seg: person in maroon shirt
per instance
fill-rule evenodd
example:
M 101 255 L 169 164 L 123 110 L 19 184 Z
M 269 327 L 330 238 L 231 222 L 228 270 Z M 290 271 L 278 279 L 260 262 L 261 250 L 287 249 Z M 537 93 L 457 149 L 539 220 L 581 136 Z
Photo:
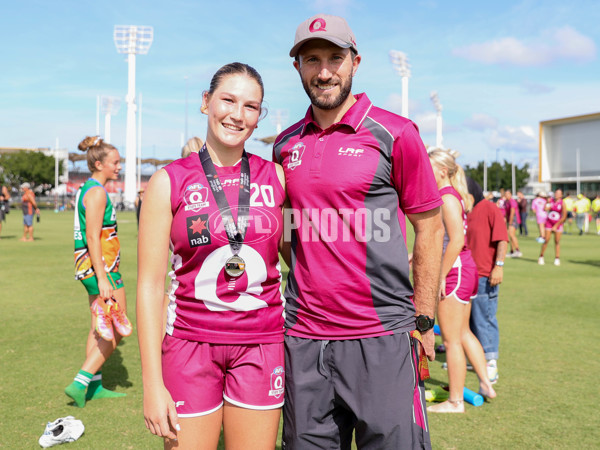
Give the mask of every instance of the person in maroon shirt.
M 519 244 L 516 235 L 516 231 L 520 224 L 521 219 L 519 213 L 519 209 L 517 201 L 514 199 L 510 190 L 505 190 L 505 197 L 506 221 L 508 227 L 509 241 L 511 252 L 507 255 L 514 258 L 522 257 L 522 253 L 519 249 Z
M 478 270 L 479 280 L 477 296 L 472 301 L 470 324 L 471 329 L 482 345 L 487 362 L 488 376 L 491 382 L 495 383 L 498 377 L 497 364 L 499 345 L 499 330 L 496 315 L 498 303 L 499 286 L 503 280 L 503 269 L 508 243 L 508 236 L 502 211 L 492 203 L 483 199 L 481 187 L 473 180 L 467 177 L 468 192 L 474 197 L 474 205 L 467 217 L 467 244 L 470 249 Z
M 290 55 L 311 103 L 304 118 L 281 133 L 274 144 L 274 159 L 283 166 L 291 209 L 296 214 L 291 242 L 290 270 L 286 287 L 286 396 L 284 406 L 283 444 L 286 449 L 323 448 L 349 448 L 354 435 L 358 448 L 394 449 L 431 447 L 424 399 L 423 382 L 427 357 L 434 358 L 433 320 L 438 296 L 443 232 L 440 209 L 442 203 L 428 158 L 416 125 L 409 120 L 373 105 L 365 94 L 352 95 L 352 82 L 361 61 L 351 29 L 343 18 L 320 13 L 299 25 Z M 415 230 L 413 268 L 414 290 L 410 281 L 406 229 L 407 218 Z M 418 364 L 420 349 L 422 366 Z
M 520 217 L 519 234 L 522 235 L 528 236 L 527 224 L 526 223 L 528 212 L 528 202 L 524 195 L 521 191 L 517 191 L 517 197 L 518 209 Z

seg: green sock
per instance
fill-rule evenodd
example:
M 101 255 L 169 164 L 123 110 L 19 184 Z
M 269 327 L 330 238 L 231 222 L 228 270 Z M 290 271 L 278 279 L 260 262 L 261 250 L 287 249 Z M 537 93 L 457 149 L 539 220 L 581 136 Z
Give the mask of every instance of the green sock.
M 85 405 L 86 400 L 85 395 L 85 391 L 89 384 L 93 376 L 92 374 L 82 370 L 81 369 L 75 377 L 73 382 L 65 389 L 65 393 L 74 400 L 78 407 L 83 408 Z
M 87 400 L 103 398 L 113 398 L 126 396 L 126 393 L 120 393 L 111 391 L 107 389 L 102 386 L 102 376 L 101 371 L 98 371 L 93 377 L 89 384 L 85 398 Z

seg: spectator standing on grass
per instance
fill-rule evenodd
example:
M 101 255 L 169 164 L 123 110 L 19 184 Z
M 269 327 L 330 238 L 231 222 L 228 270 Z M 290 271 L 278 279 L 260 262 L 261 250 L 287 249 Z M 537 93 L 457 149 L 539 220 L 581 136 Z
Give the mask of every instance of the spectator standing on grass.
M 9 212 L 10 204 L 10 194 L 6 186 L 2 184 L 0 187 L 0 234 L 2 229 L 2 223 L 6 220 L 6 216 Z
M 134 202 L 136 212 L 136 216 L 138 227 L 139 229 L 139 224 L 140 212 L 142 205 L 144 194 L 144 190 L 142 187 L 138 192 L 138 194 Z
M 501 211 L 483 199 L 481 187 L 474 180 L 467 178 L 468 191 L 473 198 L 473 207 L 467 218 L 467 244 L 471 251 L 476 264 L 479 277 L 477 295 L 471 302 L 470 328 L 481 344 L 487 363 L 487 374 L 491 383 L 496 383 L 498 378 L 497 362 L 499 357 L 499 330 L 497 318 L 499 287 L 503 280 L 503 269 L 507 248 L 508 234 Z
M 519 243 L 516 235 L 516 231 L 520 224 L 519 208 L 516 200 L 512 197 L 512 193 L 510 190 L 506 190 L 505 195 L 505 201 L 504 205 L 505 211 L 505 215 L 507 224 L 511 251 L 508 255 L 513 258 L 518 258 L 522 256 L 522 253 L 519 249 Z
M 122 337 L 130 335 L 132 331 L 132 326 L 126 315 L 127 307 L 125 291 L 120 271 L 120 244 L 117 232 L 116 212 L 104 185 L 109 181 L 118 179 L 121 168 L 119 151 L 113 146 L 105 142 L 98 136 L 85 138 L 77 147 L 86 153 L 87 165 L 92 175 L 79 189 L 76 195 L 74 234 L 75 279 L 81 281 L 88 294 L 88 301 L 92 315 L 91 326 L 87 337 L 86 356 L 84 363 L 71 384 L 65 389 L 65 393 L 74 400 L 78 407 L 84 407 L 87 401 L 94 399 L 121 397 L 126 394 L 111 391 L 103 387 L 101 368 L 113 352 Z
M 524 195 L 521 191 L 517 191 L 517 195 L 518 211 L 520 218 L 519 230 L 519 234 L 522 235 L 528 236 L 527 222 L 528 208 L 528 202 Z
M 478 286 L 478 270 L 466 243 L 467 213 L 471 208 L 472 202 L 468 192 L 464 171 L 456 161 L 457 153 L 449 150 L 436 149 L 429 152 L 429 156 L 439 191 L 443 201 L 442 215 L 445 231 L 441 274 L 442 278 L 437 315 L 446 352 L 449 386 L 449 397 L 447 401 L 427 407 L 428 411 L 438 413 L 464 413 L 463 395 L 466 375 L 466 356 L 472 365 L 479 379 L 479 393 L 487 398 L 495 398 L 496 394 L 489 380 L 484 352 L 480 343 L 469 328 L 469 320 L 471 313 L 471 298 L 477 294 Z
M 545 223 L 547 219 L 548 214 L 546 210 L 547 196 L 544 191 L 540 191 L 533 200 L 531 207 L 536 215 L 536 222 L 538 227 L 539 235 L 536 241 L 541 244 L 545 242 L 545 236 L 546 232 L 545 227 Z
M 40 214 L 40 211 L 36 202 L 34 193 L 31 189 L 30 183 L 26 182 L 21 185 L 21 189 L 23 190 L 23 194 L 21 198 L 23 215 L 23 220 L 24 228 L 23 237 L 19 240 L 29 242 L 34 241 L 34 231 L 33 226 L 34 214 Z
M 587 232 L 589 228 L 589 216 L 591 205 L 590 200 L 585 195 L 580 193 L 577 197 L 577 199 L 574 204 L 574 210 L 576 213 L 576 223 L 579 230 L 579 236 Z
M 595 216 L 596 231 L 599 236 L 600 234 L 600 194 L 598 194 L 591 204 L 591 208 Z
M 232 63 L 220 68 L 212 78 L 209 90 L 203 93 L 201 112 L 207 115 L 207 138 L 199 153 L 178 159 L 154 174 L 147 187 L 141 218 L 138 242 L 138 279 L 137 320 L 144 389 L 144 418 L 149 431 L 164 438 L 164 448 L 193 448 L 216 449 L 222 428 L 226 449 L 271 449 L 275 447 L 284 395 L 283 300 L 280 290 L 281 276 L 278 249 L 283 227 L 282 209 L 285 198 L 284 176 L 280 166 L 245 151 L 245 145 L 263 115 L 264 85 L 257 71 L 246 64 Z M 164 283 L 169 247 L 172 251 L 166 336 L 163 332 Z
M 280 134 L 274 145 L 274 159 L 284 167 L 291 206 L 297 227 L 291 236 L 291 260 L 286 292 L 286 392 L 282 441 L 287 449 L 324 448 L 349 448 L 354 433 L 358 448 L 389 449 L 430 447 L 423 383 L 424 369 L 434 354 L 433 322 L 438 294 L 443 231 L 439 209 L 442 204 L 424 145 L 413 122 L 374 106 L 365 93 L 352 95 L 352 82 L 361 62 L 354 35 L 344 18 L 319 13 L 297 26 L 294 44 L 289 53 L 311 103 L 304 118 Z M 410 282 L 405 230 L 407 217 L 415 230 L 413 267 L 414 289 Z M 417 366 L 419 347 L 423 361 Z
M 564 226 L 564 234 L 569 234 L 573 232 L 573 222 L 575 215 L 575 199 L 573 199 L 571 195 L 568 191 L 563 199 L 566 210 L 567 211 L 566 222 Z M 552 198 L 551 192 L 548 198 Z
M 499 197 L 496 203 L 496 205 L 501 211 L 503 215 L 506 224 L 506 198 L 505 191 L 502 187 L 499 191 L 500 196 Z
M 563 230 L 563 225 L 567 217 L 567 213 L 563 198 L 563 194 L 561 189 L 557 189 L 554 194 L 554 198 L 547 203 L 546 208 L 548 215 L 546 223 L 546 230 L 545 241 L 542 246 L 540 255 L 538 259 L 538 265 L 545 265 L 544 254 L 548 244 L 552 237 L 554 235 L 555 251 L 555 255 L 554 266 L 560 266 L 560 242 Z

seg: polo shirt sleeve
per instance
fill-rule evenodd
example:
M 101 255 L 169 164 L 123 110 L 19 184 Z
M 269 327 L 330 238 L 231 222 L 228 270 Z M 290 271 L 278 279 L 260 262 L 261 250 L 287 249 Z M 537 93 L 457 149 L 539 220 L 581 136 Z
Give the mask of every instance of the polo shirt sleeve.
M 408 122 L 400 134 L 394 141 L 392 153 L 392 182 L 398 194 L 401 208 L 405 213 L 412 214 L 424 212 L 434 209 L 443 203 L 440 196 L 427 152 L 414 123 Z
M 493 208 L 490 208 L 490 223 L 492 231 L 491 236 L 491 241 L 494 242 L 504 241 L 508 241 L 508 237 L 507 228 L 505 223 L 504 218 L 500 209 L 494 206 Z M 486 199 L 481 201 L 487 201 Z

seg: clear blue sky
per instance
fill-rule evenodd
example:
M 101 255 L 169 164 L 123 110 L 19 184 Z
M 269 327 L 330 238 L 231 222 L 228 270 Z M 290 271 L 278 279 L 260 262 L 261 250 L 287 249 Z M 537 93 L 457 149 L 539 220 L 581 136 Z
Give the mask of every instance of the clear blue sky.
M 1 64 L 0 75 L 0 146 L 54 147 L 57 137 L 61 147 L 74 151 L 80 139 L 96 131 L 96 99 L 99 94 L 122 97 L 121 109 L 112 119 L 112 142 L 125 154 L 127 64 L 113 44 L 113 25 L 153 25 L 155 39 L 148 54 L 137 58 L 137 91 L 143 94 L 142 157 L 170 158 L 179 155 L 185 124 L 185 77 L 188 76 L 188 134 L 205 138 L 206 118 L 199 111 L 200 97 L 218 66 L 234 61 L 248 62 L 262 74 L 266 88 L 265 97 L 270 113 L 254 133 L 254 138 L 275 134 L 277 111 L 285 118 L 284 128 L 303 116 L 309 103 L 288 55 L 297 25 L 315 13 L 324 12 L 345 16 L 355 34 L 362 63 L 354 80 L 353 93 L 366 92 L 376 105 L 401 113 L 401 81 L 389 61 L 389 49 L 405 51 L 413 68 L 409 84 L 410 118 L 418 124 L 425 144 L 435 145 L 435 112 L 429 93 L 437 91 L 443 108 L 444 146 L 460 151 L 462 164 L 472 164 L 485 157 L 537 163 L 539 121 L 600 112 L 600 65 L 598 57 L 600 42 L 600 3 L 596 0 L 554 0 L 490 2 L 474 1 L 396 0 L 374 1 L 353 0 L 239 1 L 44 0 L 4 2 L 0 19 Z M 248 150 L 269 158 L 271 149 L 258 141 L 249 142 Z

